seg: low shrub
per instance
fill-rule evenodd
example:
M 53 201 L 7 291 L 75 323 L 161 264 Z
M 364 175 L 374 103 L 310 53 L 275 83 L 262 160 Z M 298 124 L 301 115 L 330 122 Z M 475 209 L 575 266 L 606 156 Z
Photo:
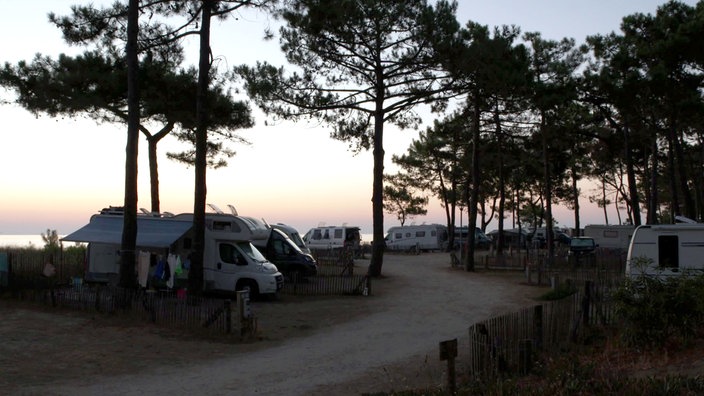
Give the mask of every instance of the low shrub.
M 626 280 L 616 291 L 613 296 L 617 314 L 623 318 L 622 336 L 628 345 L 636 347 L 660 347 L 670 342 L 677 341 L 687 342 L 697 335 L 697 331 L 704 325 L 704 276 L 681 276 L 664 278 L 649 276 L 643 276 Z

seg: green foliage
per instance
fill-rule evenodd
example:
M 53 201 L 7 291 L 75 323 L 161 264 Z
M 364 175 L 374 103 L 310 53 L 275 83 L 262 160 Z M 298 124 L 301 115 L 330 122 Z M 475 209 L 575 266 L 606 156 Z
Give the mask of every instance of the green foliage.
M 662 277 L 645 276 L 629 279 L 616 291 L 613 297 L 617 307 L 617 311 L 624 321 L 622 336 L 628 345 L 639 347 L 662 346 L 674 341 L 689 341 L 696 336 L 697 331 L 704 325 L 704 276 L 688 276 L 684 274 L 682 276 Z
M 389 213 L 395 214 L 402 227 L 407 220 L 418 215 L 425 215 L 428 210 L 424 208 L 428 203 L 428 197 L 417 196 L 415 193 L 412 179 L 406 175 L 401 173 L 394 175 L 386 176 L 388 183 L 384 188 L 384 209 Z
M 60 250 L 60 245 L 59 238 L 58 234 L 56 230 L 47 229 L 46 234 L 42 233 L 41 236 L 44 243 L 44 250 L 48 253 L 54 253 Z
M 562 283 L 557 287 L 550 290 L 539 297 L 540 300 L 551 301 L 563 299 L 576 293 L 577 291 L 576 287 L 570 283 Z
M 499 379 L 487 383 L 475 381 L 459 388 L 457 395 L 533 395 L 537 396 L 550 395 L 689 395 L 704 393 L 704 379 L 697 377 L 692 378 L 683 376 L 669 375 L 658 377 L 630 378 L 621 374 L 620 370 L 598 364 L 594 361 L 586 360 L 582 354 L 572 352 L 560 356 L 554 359 L 547 359 L 541 368 L 542 372 L 525 378 L 517 378 Z

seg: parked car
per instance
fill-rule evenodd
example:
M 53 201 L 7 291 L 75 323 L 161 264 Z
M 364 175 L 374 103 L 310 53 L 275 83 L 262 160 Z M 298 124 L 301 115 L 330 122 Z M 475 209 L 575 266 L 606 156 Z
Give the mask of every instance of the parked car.
M 590 237 L 574 237 L 576 238 L 571 238 L 570 243 L 569 255 L 575 256 L 579 256 L 588 255 L 594 253 L 597 246 L 594 239 Z

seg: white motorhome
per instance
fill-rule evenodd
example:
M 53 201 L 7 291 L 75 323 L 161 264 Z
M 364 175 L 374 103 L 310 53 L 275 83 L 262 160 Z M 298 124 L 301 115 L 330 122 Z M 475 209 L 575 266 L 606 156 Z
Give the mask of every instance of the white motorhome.
M 307 246 L 312 250 L 348 248 L 355 249 L 359 248 L 361 241 L 361 237 L 360 228 L 355 226 L 326 226 L 322 227 L 316 227 L 311 229 L 304 235 L 303 239 Z
M 629 246 L 631 238 L 635 230 L 635 226 L 631 225 L 587 225 L 584 229 L 584 236 L 593 238 L 597 246 L 601 248 L 612 249 L 618 249 L 627 250 Z
M 626 262 L 626 275 L 632 277 L 646 275 L 662 277 L 694 273 L 704 273 L 704 224 L 698 223 L 688 224 L 643 225 L 636 228 L 631 239 Z
M 254 294 L 276 294 L 283 286 L 283 275 L 249 242 L 256 237 L 248 223 L 236 215 L 220 213 L 207 213 L 205 220 L 204 259 L 203 266 L 204 290 L 235 291 L 248 289 Z M 178 284 L 179 279 L 183 285 L 190 267 L 190 256 L 193 251 L 193 214 L 180 214 L 167 216 L 138 215 L 137 220 L 138 278 L 142 286 L 153 280 L 154 272 L 164 260 L 169 262 L 171 285 Z M 87 281 L 107 282 L 118 277 L 120 266 L 120 250 L 123 222 L 123 216 L 119 214 L 99 214 L 91 217 L 89 224 L 63 238 L 62 241 L 88 242 L 88 250 L 85 277 Z M 147 263 L 141 261 L 145 256 Z M 174 265 L 179 269 L 174 271 Z
M 397 226 L 389 229 L 385 238 L 386 248 L 390 250 L 401 250 L 416 249 L 420 251 L 446 250 L 448 243 L 448 234 L 446 226 L 438 224 L 425 224 L 421 225 Z

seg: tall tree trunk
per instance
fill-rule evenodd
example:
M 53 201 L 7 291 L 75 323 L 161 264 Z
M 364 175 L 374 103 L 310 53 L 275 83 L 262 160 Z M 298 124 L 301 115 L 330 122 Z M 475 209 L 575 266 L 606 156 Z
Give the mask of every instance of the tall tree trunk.
M 554 257 L 553 234 L 552 201 L 552 184 L 550 168 L 550 161 L 548 147 L 548 142 L 546 120 L 546 115 L 542 111 L 541 118 L 541 135 L 542 139 L 543 161 L 544 181 L 545 213 L 546 241 L 548 252 L 548 264 L 552 264 Z
M 498 217 L 498 232 L 499 237 L 496 250 L 497 260 L 502 263 L 504 259 L 503 244 L 504 216 L 506 193 L 506 187 L 504 163 L 504 158 L 502 154 L 504 142 L 498 107 L 498 103 L 497 102 L 494 112 L 494 122 L 496 126 L 496 131 L 497 145 L 499 161 L 498 165 L 499 177 L 499 194 Z
M 373 170 L 373 185 L 372 202 L 373 224 L 373 231 L 372 254 L 368 271 L 369 275 L 375 277 L 380 276 L 383 263 L 384 243 L 383 204 L 383 173 L 384 167 L 383 163 L 384 159 L 383 136 L 383 115 L 380 109 L 375 116 L 375 126 L 373 156 L 374 163 Z
M 157 147 L 160 140 L 173 130 L 174 124 L 173 122 L 169 122 L 156 134 L 152 135 L 143 129 L 143 132 L 146 137 L 148 144 L 149 167 L 151 195 L 151 213 L 160 213 L 160 202 L 159 185 L 158 166 Z
M 207 124 L 208 112 L 207 103 L 209 86 L 210 60 L 210 35 L 211 13 L 218 0 L 203 0 L 203 5 L 200 35 L 199 69 L 197 93 L 196 118 L 197 122 L 196 131 L 195 175 L 194 208 L 194 255 L 191 261 L 191 267 L 189 271 L 189 292 L 199 296 L 203 290 L 204 277 L 203 272 L 204 265 L 205 233 L 205 213 L 207 193 L 206 173 L 207 165 Z
M 653 136 L 651 143 L 651 157 L 650 182 L 650 196 L 647 217 L 647 224 L 657 224 L 658 222 L 657 218 L 659 202 L 658 201 L 658 189 L 657 185 L 658 177 L 657 178 L 658 170 L 658 157 L 657 136 Z
M 135 268 L 136 264 L 137 212 L 138 191 L 137 190 L 139 125 L 140 121 L 138 71 L 138 46 L 139 0 L 130 0 L 128 7 L 128 19 L 126 52 L 128 75 L 128 120 L 125 171 L 124 207 L 123 218 L 123 228 L 120 255 L 120 286 L 124 288 L 134 287 L 136 283 Z
M 696 211 L 693 197 L 689 187 L 689 179 L 686 164 L 688 162 L 685 158 L 683 148 L 683 144 L 681 140 L 681 135 L 677 134 L 675 129 L 674 135 L 675 134 L 674 138 L 676 161 L 678 168 L 680 190 L 681 190 L 684 202 L 684 215 L 691 219 L 696 219 Z
M 609 223 L 607 208 L 607 204 L 606 183 L 606 178 L 602 177 L 601 187 L 602 197 L 602 205 L 604 217 L 605 224 L 608 225 Z
M 624 148 L 629 194 L 629 200 L 631 204 L 631 216 L 633 220 L 633 224 L 637 226 L 641 225 L 640 201 L 636 179 L 635 170 L 632 151 L 630 147 L 630 127 L 627 126 L 623 128 Z
M 574 231 L 574 235 L 579 236 L 581 235 L 580 216 L 579 193 L 578 184 L 578 180 L 576 167 L 572 166 L 572 189 L 574 212 L 574 220 L 575 226 Z
M 681 209 L 679 201 L 679 191 L 677 187 L 677 181 L 675 169 L 675 157 L 674 150 L 675 140 L 674 131 L 670 130 L 668 133 L 668 159 L 667 174 L 669 182 L 671 200 L 670 209 L 670 221 L 674 223 L 675 216 L 681 214 Z
M 373 228 L 372 252 L 367 275 L 378 278 L 381 274 L 385 244 L 384 240 L 383 197 L 384 150 L 383 143 L 383 125 L 384 119 L 383 104 L 385 100 L 385 94 L 384 77 L 382 72 L 383 68 L 379 65 L 376 77 L 376 93 L 374 121 L 373 152 L 373 159 L 374 163 L 373 170 L 372 206 Z
M 160 213 L 159 181 L 158 174 L 157 144 L 157 140 L 151 139 L 147 139 L 148 145 L 149 168 L 150 178 L 151 200 L 151 213 Z
M 475 232 L 477 217 L 479 190 L 481 182 L 481 176 L 479 164 L 480 125 L 480 108 L 478 92 L 475 92 L 474 97 L 472 121 L 472 147 L 471 162 L 472 182 L 471 195 L 468 210 L 469 215 L 468 224 L 468 241 L 467 239 L 468 252 L 465 269 L 467 271 L 475 271 L 475 265 L 474 255 L 475 247 Z

